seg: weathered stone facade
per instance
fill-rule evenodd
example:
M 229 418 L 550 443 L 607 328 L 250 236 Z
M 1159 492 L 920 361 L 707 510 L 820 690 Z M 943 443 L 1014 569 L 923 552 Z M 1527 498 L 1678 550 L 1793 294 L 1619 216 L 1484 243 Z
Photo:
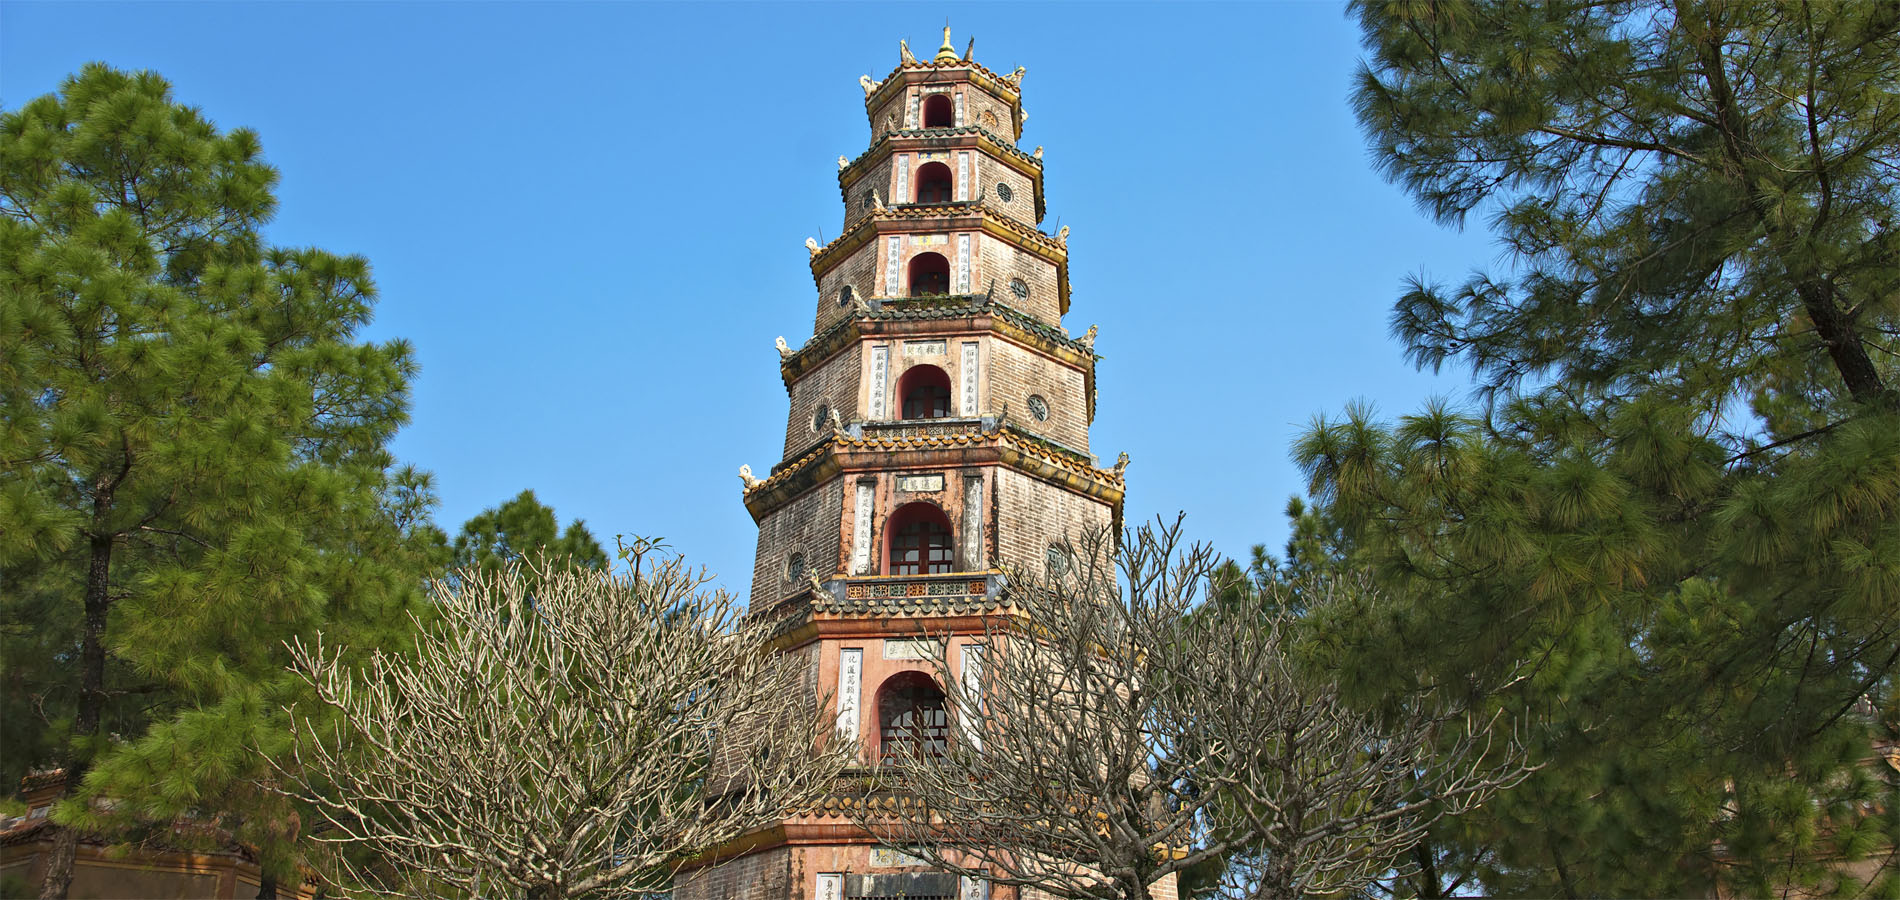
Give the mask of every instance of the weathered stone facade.
M 866 767 L 895 741 L 948 740 L 948 711 L 929 705 L 937 656 L 961 679 L 1010 601 L 1002 590 L 1009 571 L 1043 572 L 1068 540 L 1088 529 L 1119 528 L 1124 487 L 1121 467 L 1101 468 L 1088 453 L 1094 408 L 1093 333 L 1073 337 L 1061 323 L 1070 306 L 1066 236 L 1038 230 L 1044 212 L 1041 154 L 1020 151 L 1022 70 L 1001 76 L 948 48 L 927 62 L 906 58 L 882 82 L 865 82 L 871 147 L 837 171 L 846 227 L 837 239 L 810 254 L 817 299 L 812 337 L 780 360 L 789 407 L 782 461 L 746 485 L 744 502 L 760 528 L 750 612 L 773 623 L 784 651 L 809 661 L 808 689 L 845 736 L 860 741 Z M 759 897 L 824 900 L 890 895 L 992 897 L 988 883 L 944 877 L 902 853 L 880 848 L 829 802 L 726 848 L 718 865 L 681 875 L 674 894 L 682 900 Z M 905 686 L 908 708 L 890 702 L 898 684 Z M 892 727 L 893 715 L 914 717 L 908 731 Z M 994 900 L 1016 900 L 1015 890 L 998 887 Z

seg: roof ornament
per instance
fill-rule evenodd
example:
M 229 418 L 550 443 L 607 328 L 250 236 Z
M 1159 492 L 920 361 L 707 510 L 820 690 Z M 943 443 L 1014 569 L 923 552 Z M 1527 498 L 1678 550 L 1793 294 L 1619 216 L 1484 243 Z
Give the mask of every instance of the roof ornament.
M 917 60 L 908 47 L 907 41 L 900 39 L 900 60 L 902 64 L 916 64 Z
M 778 336 L 775 340 L 775 345 L 782 360 L 789 359 L 793 354 L 786 340 L 783 336 Z
M 1022 80 L 1026 73 L 1026 67 L 1018 65 L 1014 71 L 1004 76 L 1004 79 L 1019 87 Z
M 1125 477 L 1125 472 L 1131 461 L 1129 454 L 1124 451 L 1119 454 L 1117 461 L 1112 470 L 1117 477 Z
M 751 490 L 756 488 L 764 482 L 756 477 L 755 478 L 749 465 L 742 465 L 739 470 L 738 476 L 741 480 L 745 490 Z
M 867 98 L 877 90 L 881 86 L 881 82 L 873 80 L 869 75 L 860 75 L 859 82 L 864 91 Z
M 974 37 L 971 37 L 969 41 L 962 59 L 965 63 L 973 61 Z
M 805 241 L 805 245 L 809 252 L 814 257 L 821 252 L 821 247 L 814 238 L 808 237 Z
M 871 194 L 873 202 L 873 206 L 876 211 L 885 211 L 886 208 L 883 199 L 877 190 L 873 188 Z
M 849 159 L 843 155 L 838 156 L 838 163 L 839 171 L 842 171 L 849 166 Z
M 1044 149 L 1042 145 L 1038 145 L 1035 149 L 1032 155 L 1036 160 L 1040 161 L 1042 158 Z
M 933 61 L 937 63 L 952 62 L 958 62 L 958 57 L 951 40 L 951 29 L 947 24 L 943 30 L 943 43 L 939 49 Z
M 1098 334 L 1098 328 L 1096 324 L 1091 324 L 1083 336 L 1076 341 L 1086 348 L 1092 351 Z
M 845 426 L 837 409 L 834 407 L 829 409 L 827 423 L 834 435 L 841 434 L 845 431 Z
M 1057 242 L 1061 245 L 1065 247 L 1070 231 L 1070 227 L 1065 225 L 1058 229 Z

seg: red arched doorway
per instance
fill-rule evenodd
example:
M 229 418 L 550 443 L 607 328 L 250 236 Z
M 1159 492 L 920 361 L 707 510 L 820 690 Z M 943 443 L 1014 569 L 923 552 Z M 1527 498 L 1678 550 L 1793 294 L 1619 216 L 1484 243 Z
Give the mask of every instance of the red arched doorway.
M 918 575 L 950 573 L 954 570 L 953 536 L 948 518 L 937 505 L 920 501 L 907 504 L 897 509 L 887 521 L 885 529 L 885 573 L 893 575 Z

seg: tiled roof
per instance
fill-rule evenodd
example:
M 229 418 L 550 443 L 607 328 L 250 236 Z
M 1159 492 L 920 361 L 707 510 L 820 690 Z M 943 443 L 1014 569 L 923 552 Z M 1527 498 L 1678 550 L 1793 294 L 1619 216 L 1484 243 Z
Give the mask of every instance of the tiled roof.
M 980 201 L 969 200 L 927 205 L 915 204 L 894 205 L 875 210 L 860 218 L 842 233 L 810 256 L 810 263 L 815 279 L 821 270 L 820 264 L 835 248 L 847 244 L 863 230 L 874 227 L 874 223 L 884 221 L 975 216 L 998 223 L 1002 227 L 1032 243 L 1066 256 L 1066 243 L 1022 222 L 995 208 L 983 205 Z
M 807 340 L 801 348 L 786 358 L 785 365 L 789 365 L 808 349 L 824 346 L 833 335 L 849 327 L 856 321 L 905 321 L 953 319 L 985 315 L 998 317 L 1017 327 L 1056 342 L 1082 354 L 1098 359 L 1090 347 L 1067 335 L 1058 327 L 1006 304 L 996 302 L 984 303 L 985 294 L 947 295 L 940 304 L 912 305 L 912 298 L 882 298 L 881 308 L 842 318 Z
M 933 435 L 885 435 L 854 437 L 844 433 L 836 433 L 828 440 L 822 440 L 799 458 L 777 466 L 769 477 L 745 489 L 745 495 L 769 489 L 785 482 L 833 449 L 855 451 L 890 451 L 944 449 L 990 445 L 1009 448 L 1098 483 L 1119 487 L 1126 485 L 1123 476 L 1111 469 L 1097 468 L 1088 458 L 1050 443 L 1015 425 L 1006 423 L 992 430 L 976 430 Z
M 976 125 L 911 129 L 900 129 L 883 133 L 868 149 L 850 161 L 840 172 L 840 178 L 861 162 L 875 154 L 881 145 L 894 138 L 924 138 L 973 134 L 986 137 L 1012 156 L 1041 168 L 1042 160 L 1017 148 L 1012 141 Z

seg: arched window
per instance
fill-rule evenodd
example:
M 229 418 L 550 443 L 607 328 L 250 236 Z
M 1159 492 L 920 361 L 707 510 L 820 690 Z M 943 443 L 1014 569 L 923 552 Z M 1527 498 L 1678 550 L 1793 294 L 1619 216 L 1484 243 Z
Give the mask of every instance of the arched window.
M 949 290 L 949 262 L 943 255 L 932 252 L 922 252 L 913 257 L 909 264 L 909 296 L 915 297 L 936 294 L 947 294 Z
M 893 513 L 886 525 L 886 573 L 894 575 L 944 574 L 953 571 L 953 549 L 950 523 L 940 508 L 928 502 L 914 502 L 903 506 Z
M 918 365 L 908 369 L 899 380 L 898 388 L 901 401 L 901 419 L 925 419 L 947 417 L 950 413 L 950 379 L 944 371 L 934 366 Z
M 886 680 L 877 691 L 879 729 L 880 759 L 887 762 L 896 759 L 940 758 L 946 754 L 949 730 L 944 692 L 923 672 L 909 671 L 899 673 Z
M 953 178 L 949 166 L 940 162 L 929 162 L 918 168 L 916 175 L 917 190 L 916 203 L 945 203 L 953 200 Z
M 927 95 L 923 104 L 923 120 L 925 128 L 954 127 L 954 108 L 951 96 L 945 92 Z

